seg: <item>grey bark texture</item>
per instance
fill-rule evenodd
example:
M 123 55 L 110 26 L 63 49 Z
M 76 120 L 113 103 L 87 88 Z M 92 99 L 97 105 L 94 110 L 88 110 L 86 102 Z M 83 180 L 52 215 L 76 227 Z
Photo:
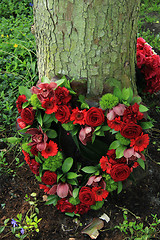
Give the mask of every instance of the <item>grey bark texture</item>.
M 135 76 L 136 48 L 137 30 L 137 21 L 140 4 L 140 0 L 34 0 L 35 37 L 36 37 L 38 64 L 39 74 L 40 78 L 45 75 L 50 79 L 59 73 L 75 79 L 75 80 L 86 79 L 87 83 L 87 92 L 89 96 L 101 96 L 102 93 L 111 91 L 110 86 L 112 86 L 114 81 L 112 78 L 116 79 L 125 87 L 131 86 L 136 93 Z

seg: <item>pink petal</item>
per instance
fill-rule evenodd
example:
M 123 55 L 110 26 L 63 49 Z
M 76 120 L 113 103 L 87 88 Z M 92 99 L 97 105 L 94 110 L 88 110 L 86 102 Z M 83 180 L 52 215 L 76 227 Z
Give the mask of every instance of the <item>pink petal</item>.
M 100 181 L 102 178 L 102 176 L 97 176 L 94 181 L 95 182 L 100 182 Z
M 97 176 L 92 176 L 87 180 L 89 181 L 85 184 L 87 185 L 91 185 L 94 181 L 96 177 Z
M 49 190 L 48 194 L 51 195 L 55 195 L 57 191 L 57 185 L 53 185 L 51 189 Z
M 116 117 L 116 115 L 114 111 L 113 110 L 109 110 L 109 113 L 107 113 L 107 119 L 111 121 L 112 120 Z
M 135 151 L 134 153 L 134 148 L 128 148 L 130 149 L 125 149 L 123 154 L 126 159 L 127 157 L 127 159 L 131 157 L 133 154 L 134 156 Z
M 69 191 L 69 187 L 67 183 L 59 183 L 57 187 L 57 194 L 60 198 L 64 198 L 67 197 Z
M 46 142 L 41 142 L 43 143 L 38 143 L 37 146 L 38 151 L 40 151 L 40 152 L 46 149 L 46 144 L 47 146 Z
M 26 133 L 29 134 L 33 135 L 38 134 L 40 133 L 39 129 L 35 128 L 31 128 L 27 130 Z
M 119 104 L 113 108 L 113 111 L 119 116 L 123 116 L 124 110 L 125 112 L 126 106 L 123 104 Z

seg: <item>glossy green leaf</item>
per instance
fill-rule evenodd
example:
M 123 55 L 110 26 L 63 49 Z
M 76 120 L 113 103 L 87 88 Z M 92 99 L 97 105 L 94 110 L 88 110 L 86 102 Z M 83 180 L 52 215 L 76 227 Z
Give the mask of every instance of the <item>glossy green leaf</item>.
M 42 127 L 43 123 L 42 116 L 40 111 L 38 111 L 37 116 L 37 120 L 41 127 Z
M 56 138 L 57 136 L 57 132 L 55 130 L 49 129 L 49 131 L 48 129 L 46 133 L 49 138 Z
M 63 173 L 67 173 L 71 168 L 73 164 L 73 158 L 69 157 L 66 159 L 65 158 L 64 164 L 63 162 L 62 169 Z
M 22 86 L 19 86 L 19 92 L 22 96 L 24 94 L 28 100 L 29 100 L 32 94 L 30 90 L 26 87 Z
M 41 82 L 44 83 L 50 83 L 51 81 L 45 76 L 44 75 L 41 79 Z
M 140 125 L 142 128 L 143 129 L 148 129 L 153 127 L 154 125 L 153 126 L 152 122 L 141 122 Z
M 120 158 L 124 156 L 124 154 L 123 156 L 124 151 L 127 147 L 123 145 L 120 145 L 116 150 L 116 158 Z
M 140 157 L 138 160 L 137 158 L 137 161 L 141 167 L 145 170 L 145 164 L 144 159 L 143 161 Z
M 77 197 L 79 192 L 79 188 L 75 188 L 72 193 L 74 198 L 76 198 Z
M 130 96 L 130 89 L 128 88 L 123 88 L 122 91 L 122 99 L 124 100 L 128 100 Z
M 67 175 L 67 179 L 73 179 L 77 178 L 78 175 L 76 173 L 72 172 L 68 172 Z
M 118 182 L 118 187 L 117 192 L 118 194 L 122 191 L 123 185 L 121 181 Z
M 98 209 L 102 208 L 102 207 L 104 203 L 104 199 L 103 201 L 99 201 L 94 204 L 96 205 L 92 205 L 90 208 L 94 210 L 98 210 Z
M 116 88 L 118 87 L 114 88 L 113 94 L 121 100 L 122 96 L 122 92 L 121 92 L 120 88 Z
M 120 142 L 117 140 L 115 141 L 113 141 L 110 146 L 109 149 L 116 149 L 120 146 Z
M 81 169 L 81 170 L 86 173 L 95 173 L 97 171 L 97 167 L 91 166 L 87 166 Z
M 149 109 L 145 106 L 141 104 L 139 106 L 139 111 L 142 112 L 147 112 Z

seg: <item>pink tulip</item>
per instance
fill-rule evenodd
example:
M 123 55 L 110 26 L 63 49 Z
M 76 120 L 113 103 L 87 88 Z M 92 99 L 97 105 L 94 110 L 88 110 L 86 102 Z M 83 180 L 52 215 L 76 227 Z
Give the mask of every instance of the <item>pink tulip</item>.
M 87 141 L 88 142 L 92 140 L 92 133 L 94 132 L 94 128 L 86 126 L 86 127 L 81 129 L 79 133 L 79 140 L 81 141 L 83 145 L 87 145 Z
M 111 121 L 112 120 L 116 117 L 116 115 L 114 111 L 113 110 L 109 110 L 109 112 L 107 114 L 107 119 Z
M 113 110 L 115 113 L 116 114 L 119 116 L 123 116 L 124 110 L 125 112 L 126 106 L 123 104 L 119 104 L 113 108 Z
M 64 198 L 67 197 L 67 196 L 69 192 L 69 184 L 65 183 L 59 183 L 57 186 L 57 194 L 60 198 Z

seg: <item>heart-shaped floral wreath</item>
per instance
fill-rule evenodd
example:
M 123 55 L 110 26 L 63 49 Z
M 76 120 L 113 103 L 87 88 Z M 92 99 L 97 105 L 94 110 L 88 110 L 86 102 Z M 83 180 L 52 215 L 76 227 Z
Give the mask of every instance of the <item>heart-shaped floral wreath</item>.
M 101 208 L 109 193 L 117 189 L 119 193 L 122 189 L 122 182 L 128 178 L 135 168 L 139 166 L 144 167 L 145 158 L 143 153 L 149 143 L 149 135 L 144 133 L 144 129 L 150 128 L 152 126 L 151 122 L 147 121 L 145 112 L 148 110 L 144 105 L 140 104 L 142 98 L 133 96 L 133 91 L 129 88 L 120 89 L 115 87 L 113 94 L 109 93 L 103 95 L 100 100 L 98 107 L 89 107 L 89 106 L 83 95 L 77 95 L 71 87 L 71 82 L 64 77 L 56 82 L 50 82 L 45 76 L 37 86 L 33 86 L 31 90 L 21 86 L 19 87 L 20 95 L 16 102 L 19 114 L 17 121 L 20 135 L 23 136 L 22 149 L 26 162 L 36 177 L 42 183 L 38 185 L 48 196 L 46 204 L 52 204 L 57 207 L 60 211 L 72 216 L 86 213 L 90 209 L 97 209 Z M 115 140 L 111 140 L 114 136 Z

